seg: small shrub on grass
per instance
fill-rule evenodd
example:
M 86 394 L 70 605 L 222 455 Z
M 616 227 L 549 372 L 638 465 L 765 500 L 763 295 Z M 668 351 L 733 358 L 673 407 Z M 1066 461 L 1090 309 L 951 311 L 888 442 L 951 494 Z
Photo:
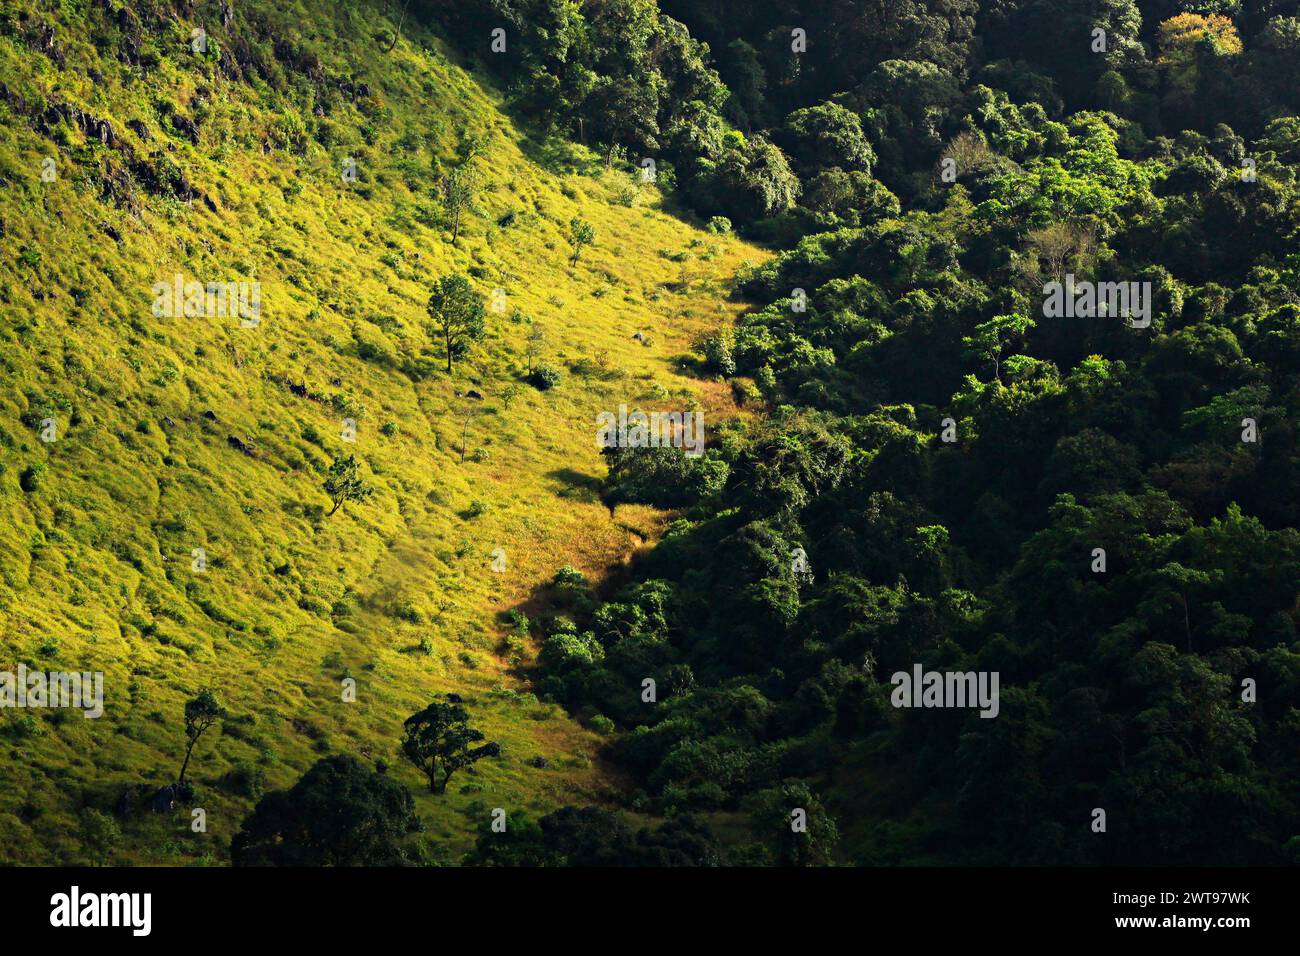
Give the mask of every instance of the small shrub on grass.
M 544 391 L 557 387 L 561 380 L 561 373 L 556 369 L 546 364 L 542 364 L 537 366 L 529 378 L 529 382 L 540 391 Z
M 29 466 L 20 473 L 19 480 L 20 488 L 27 493 L 34 493 L 40 490 L 46 469 L 44 464 L 37 463 Z
M 225 775 L 224 782 L 226 788 L 232 793 L 255 800 L 259 799 L 264 792 L 265 772 L 261 767 L 246 761 L 241 761 Z
M 585 586 L 587 582 L 584 574 L 576 568 L 566 565 L 557 571 L 552 582 L 558 586 L 577 587 L 581 587 Z

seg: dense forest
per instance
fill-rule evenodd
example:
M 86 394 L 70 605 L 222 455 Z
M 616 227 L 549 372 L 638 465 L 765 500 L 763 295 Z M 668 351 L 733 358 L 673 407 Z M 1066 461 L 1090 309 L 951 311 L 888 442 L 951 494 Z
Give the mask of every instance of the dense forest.
M 0 0 L 0 298 L 7 310 L 0 436 L 0 620 L 15 664 L 109 659 L 107 721 L 5 715 L 0 734 L 14 777 L 0 804 L 5 858 L 286 865 L 733 866 L 1300 864 L 1300 0 L 406 0 L 325 4 Z M 155 269 L 264 277 L 267 338 L 169 323 L 144 299 Z M 592 418 L 621 402 L 641 411 L 707 407 L 703 454 L 674 445 L 591 447 Z M 982 707 L 930 701 L 919 686 L 929 673 L 979 675 Z M 200 803 L 215 838 L 186 844 Z
M 520 34 L 526 68 L 503 67 L 519 110 L 631 161 L 651 155 L 685 207 L 787 251 L 741 279 L 740 293 L 761 305 L 698 345 L 701 369 L 754 392 L 771 414 L 716 435 L 698 461 L 660 449 L 610 449 L 608 496 L 682 508 L 682 516 L 621 592 L 602 600 L 580 585 L 557 582 L 569 606 L 543 622 L 542 687 L 571 708 L 605 714 L 622 729 L 614 752 L 637 782 L 633 807 L 677 820 L 739 809 L 753 825 L 724 849 L 734 862 L 1238 864 L 1300 862 L 1296 743 L 1300 697 L 1297 413 L 1300 409 L 1300 8 L 1292 2 L 1133 2 L 1129 0 L 899 0 L 887 3 L 596 2 L 456 2 L 428 7 L 468 43 L 481 23 L 505 20 Z M 923 667 L 1000 673 L 999 715 L 891 707 L 891 673 Z M 1100 310 L 1048 317 L 1043 293 L 1060 281 L 1150 283 L 1146 323 Z M 521 855 L 572 846 L 572 828 L 557 818 L 521 842 Z M 777 824 L 792 807 L 808 808 L 807 831 L 783 836 Z M 659 689 L 653 704 L 640 693 L 646 677 Z

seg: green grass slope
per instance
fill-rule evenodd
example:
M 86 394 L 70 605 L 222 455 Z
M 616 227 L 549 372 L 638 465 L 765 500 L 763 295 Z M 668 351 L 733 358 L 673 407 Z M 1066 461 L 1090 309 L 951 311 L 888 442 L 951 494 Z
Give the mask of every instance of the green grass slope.
M 608 511 L 593 491 L 605 469 L 595 444 L 595 413 L 624 401 L 650 409 L 703 406 L 711 423 L 736 412 L 728 388 L 692 378 L 681 359 L 694 335 L 735 318 L 726 282 L 757 249 L 685 225 L 625 171 L 607 171 L 583 148 L 528 140 L 501 110 L 501 99 L 409 21 L 388 53 L 389 11 L 322 0 L 238 4 L 227 26 L 219 4 L 0 3 L 0 669 L 103 671 L 106 713 L 96 721 L 65 710 L 0 713 L 0 859 L 7 863 L 85 862 L 76 822 L 82 806 L 110 806 L 127 786 L 173 781 L 183 756 L 183 701 L 210 686 L 231 714 L 199 743 L 191 770 L 208 831 L 192 833 L 189 809 L 130 817 L 118 862 L 219 863 L 257 791 L 246 782 L 261 768 L 267 788 L 288 786 L 320 755 L 341 751 L 384 761 L 416 792 L 430 859 L 455 860 L 494 806 L 544 812 L 564 802 L 603 801 L 616 783 L 600 772 L 600 736 L 531 695 L 516 665 L 535 649 L 507 643 L 502 617 L 566 564 L 599 579 L 660 528 L 665 516 L 637 507 Z M 463 694 L 476 725 L 504 748 L 435 799 L 394 753 L 403 719 L 442 691 Z M 504 290 L 504 312 L 489 311 L 489 335 L 449 377 L 423 323 L 430 284 L 451 270 L 466 273 L 486 298 Z M 154 317 L 152 285 L 179 274 L 188 282 L 260 282 L 260 325 L 245 329 L 235 317 Z M 477 210 L 453 249 L 434 194 L 438 169 L 466 135 L 486 137 Z M 376 494 L 329 517 L 322 477 L 334 456 L 355 453 Z M 530 320 L 547 331 L 541 359 L 564 373 L 559 387 L 543 393 L 522 382 Z M 594 224 L 597 241 L 571 269 L 566 229 L 575 215 Z M 207 54 L 191 49 L 195 28 L 209 34 Z M 355 444 L 342 440 L 345 417 L 357 420 Z M 55 419 L 57 439 L 41 440 L 42 420 Z M 343 702 L 342 681 L 356 680 L 356 702 Z M 191 570 L 194 549 L 206 552 L 207 571 Z M 491 570 L 494 549 L 504 549 L 506 571 Z M 341 175 L 351 157 L 358 180 Z

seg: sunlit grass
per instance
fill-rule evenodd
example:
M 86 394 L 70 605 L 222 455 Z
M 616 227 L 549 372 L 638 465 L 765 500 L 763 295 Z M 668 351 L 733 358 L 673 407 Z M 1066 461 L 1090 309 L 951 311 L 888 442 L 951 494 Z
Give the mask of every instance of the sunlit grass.
M 75 819 L 83 804 L 108 804 L 127 784 L 171 782 L 182 758 L 182 703 L 199 688 L 211 685 L 232 716 L 200 743 L 191 768 L 209 831 L 192 834 L 189 812 L 129 819 L 120 862 L 218 862 L 252 801 L 222 781 L 239 761 L 263 765 L 268 788 L 290 785 L 319 755 L 340 750 L 383 761 L 414 791 L 435 852 L 454 860 L 492 806 L 534 810 L 607 797 L 609 784 L 595 768 L 601 737 L 531 695 L 504 655 L 502 612 L 522 603 L 561 566 L 574 565 L 597 581 L 662 526 L 662 515 L 623 506 L 612 516 L 593 491 L 605 471 L 595 444 L 595 413 L 623 402 L 667 409 L 700 401 L 712 421 L 735 412 L 728 387 L 696 380 L 679 362 L 697 332 L 732 320 L 741 304 L 727 300 L 728 278 L 759 250 L 691 227 L 665 212 L 651 187 L 624 206 L 630 176 L 575 153 L 596 175 L 558 174 L 532 163 L 498 101 L 407 22 L 404 40 L 387 56 L 369 38 L 386 24 L 376 16 L 305 0 L 264 13 L 288 35 L 310 22 L 316 35 L 302 40 L 331 72 L 368 82 L 374 102 L 332 102 L 330 148 L 307 136 L 300 154 L 271 144 L 279 126 L 311 124 L 312 83 L 280 94 L 231 81 L 183 55 L 183 43 L 141 82 L 61 20 L 65 70 L 11 38 L 0 39 L 0 71 L 12 89 L 102 116 L 138 155 L 164 149 L 218 209 L 139 194 L 139 217 L 99 197 L 102 164 L 121 160 L 73 127 L 61 151 L 10 108 L 0 124 L 0 212 L 4 226 L 0 368 L 0 619 L 7 667 L 104 671 L 106 700 L 102 720 L 34 711 L 34 728 L 1 714 L 0 858 L 7 862 L 82 862 Z M 445 797 L 430 797 L 394 752 L 403 719 L 439 692 L 463 694 L 475 724 L 503 746 L 503 757 L 457 775 Z M 448 378 L 421 322 L 431 281 L 452 269 L 469 274 L 484 296 L 505 290 L 506 311 L 489 313 L 489 335 Z M 489 136 L 479 213 L 453 249 L 435 220 L 431 161 L 471 131 Z M 154 318 L 151 285 L 178 272 L 190 281 L 260 281 L 262 317 L 255 329 L 228 318 Z M 376 494 L 331 516 L 320 482 L 334 454 L 356 453 Z M 522 382 L 528 324 L 510 320 L 516 308 L 547 330 L 543 360 L 563 372 L 560 387 L 543 393 Z M 189 117 L 197 90 L 207 90 L 197 146 L 162 123 L 159 101 Z M 565 230 L 574 215 L 593 223 L 598 240 L 571 269 Z M 397 367 L 429 347 L 433 374 L 418 383 Z M 59 439 L 46 445 L 29 421 L 55 417 Z M 58 179 L 41 181 L 41 158 L 56 156 Z M 357 703 L 341 702 L 342 678 L 357 680 Z M 344 417 L 357 418 L 356 444 L 341 440 Z M 20 475 L 42 465 L 31 492 L 20 489 Z M 343 181 L 344 158 L 356 159 L 359 181 Z M 193 549 L 206 552 L 207 572 L 191 571 Z M 305 387 L 337 405 L 292 393 L 290 383 Z M 506 571 L 490 569 L 495 548 L 505 549 Z M 231 448 L 230 437 L 256 446 L 255 457 Z M 475 411 L 461 462 L 465 410 Z M 127 125 L 144 122 L 148 141 Z

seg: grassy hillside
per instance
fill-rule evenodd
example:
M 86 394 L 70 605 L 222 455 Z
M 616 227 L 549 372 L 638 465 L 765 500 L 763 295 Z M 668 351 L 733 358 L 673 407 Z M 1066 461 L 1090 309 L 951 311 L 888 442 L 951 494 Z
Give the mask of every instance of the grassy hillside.
M 62 711 L 7 711 L 0 720 L 0 860 L 11 863 L 85 862 L 76 827 L 82 806 L 111 806 L 128 786 L 173 781 L 183 755 L 183 702 L 210 686 L 231 714 L 199 743 L 191 770 L 208 832 L 191 833 L 189 810 L 129 817 L 121 862 L 219 862 L 257 790 L 247 782 L 261 767 L 267 788 L 288 786 L 321 754 L 342 751 L 385 761 L 418 795 L 430 859 L 454 859 L 494 806 L 543 812 L 576 798 L 600 802 L 615 783 L 599 771 L 601 736 L 532 696 L 518 666 L 534 652 L 502 619 L 566 564 L 598 580 L 657 534 L 665 515 L 645 507 L 605 508 L 593 490 L 605 470 L 595 443 L 594 414 L 624 402 L 658 410 L 703 405 L 710 426 L 735 413 L 730 386 L 696 379 L 682 356 L 694 335 L 735 318 L 726 282 L 758 249 L 686 225 L 661 208 L 658 194 L 578 147 L 529 140 L 500 109 L 500 97 L 408 19 L 392 51 L 390 11 L 318 0 L 237 5 L 227 26 L 219 4 L 68 3 L 0 3 L 0 369 L 0 669 L 104 671 L 106 712 L 99 721 Z M 403 719 L 441 692 L 463 694 L 474 723 L 504 752 L 457 776 L 445 797 L 431 798 L 394 752 Z M 465 272 L 486 298 L 505 291 L 486 338 L 451 374 L 423 325 L 430 284 L 449 271 Z M 154 317 L 152 287 L 179 274 L 188 282 L 260 282 L 260 324 L 245 329 L 236 318 Z M 486 137 L 476 211 L 453 248 L 435 197 L 439 168 L 469 135 Z M 353 452 L 376 494 L 331 516 L 321 484 L 331 460 Z M 532 325 L 546 329 L 541 359 L 562 371 L 559 387 L 542 393 L 523 381 Z M 592 222 L 597 240 L 571 268 L 566 230 L 575 215 Z M 356 679 L 356 703 L 341 701 L 343 678 Z M 208 53 L 192 50 L 192 30 L 207 31 Z M 344 418 L 356 419 L 356 443 L 343 440 Z M 41 421 L 53 418 L 58 437 L 43 442 Z M 192 571 L 193 550 L 204 549 L 207 571 Z M 491 570 L 499 547 L 507 569 Z

